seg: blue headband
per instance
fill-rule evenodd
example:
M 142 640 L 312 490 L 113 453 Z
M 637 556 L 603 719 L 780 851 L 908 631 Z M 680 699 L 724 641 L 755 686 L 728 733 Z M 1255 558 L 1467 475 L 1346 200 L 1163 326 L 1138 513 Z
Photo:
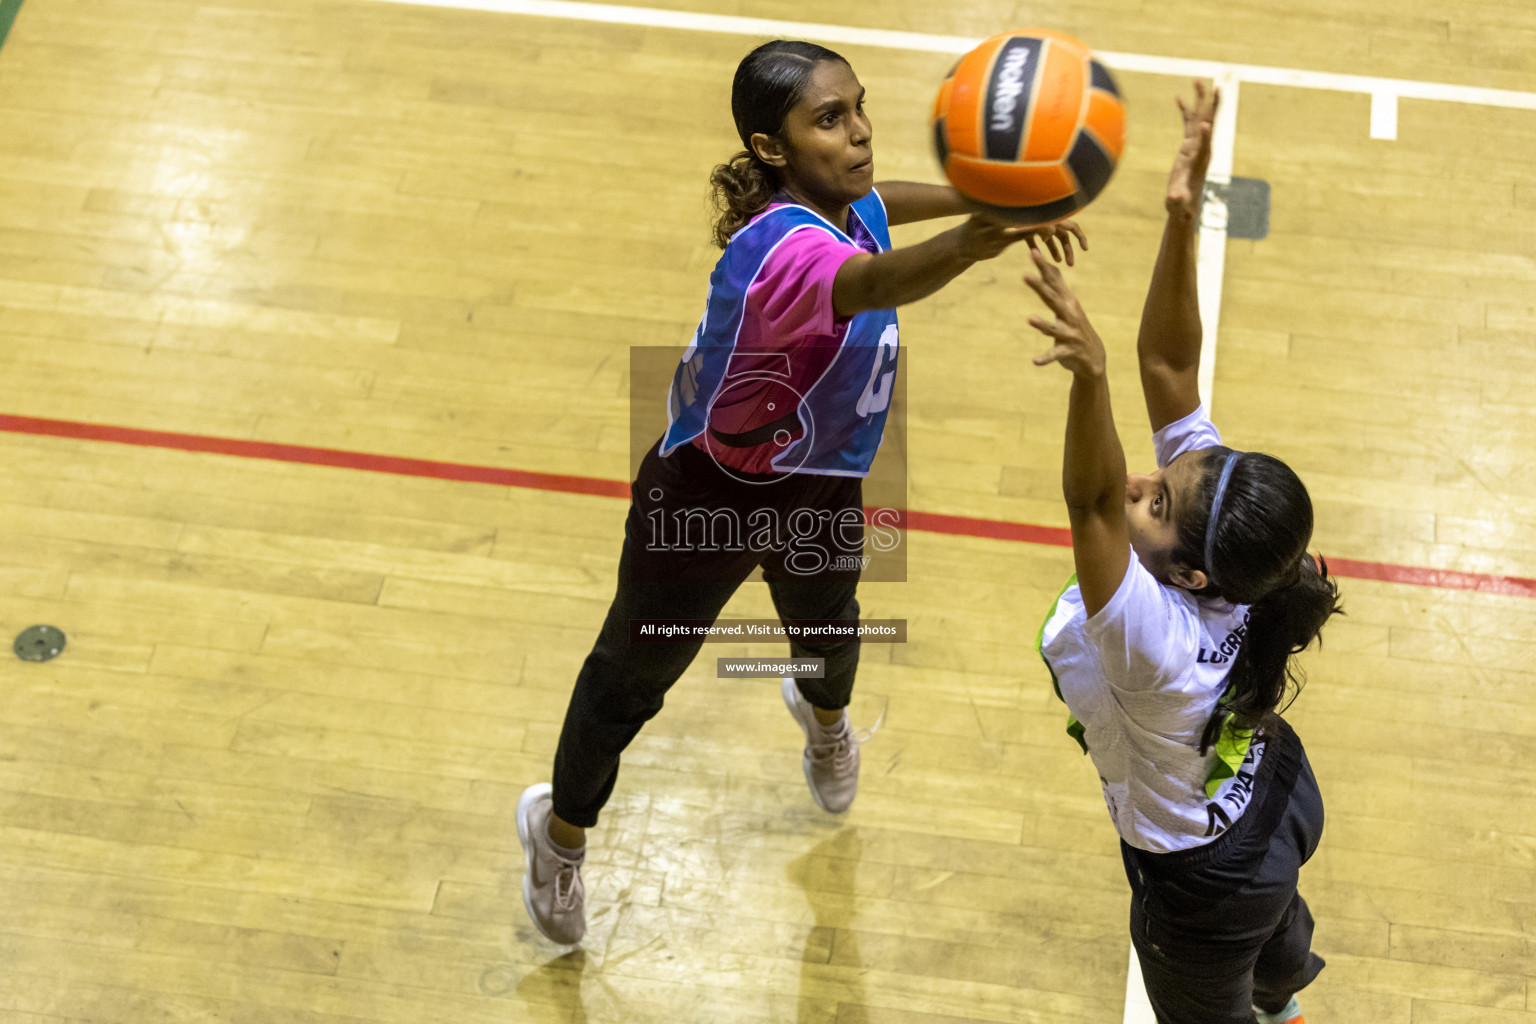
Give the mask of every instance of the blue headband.
M 1216 488 L 1206 529 L 1204 552 L 1205 572 L 1210 585 L 1216 585 L 1213 569 L 1213 554 L 1219 516 L 1229 481 L 1238 461 L 1244 453 L 1232 450 L 1225 463 Z

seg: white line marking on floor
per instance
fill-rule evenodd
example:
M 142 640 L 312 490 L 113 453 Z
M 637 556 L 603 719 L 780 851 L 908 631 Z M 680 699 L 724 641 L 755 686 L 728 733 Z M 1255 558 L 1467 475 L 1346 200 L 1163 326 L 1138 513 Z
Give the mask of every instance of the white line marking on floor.
M 846 44 L 953 54 L 965 53 L 980 40 L 968 37 L 720 15 L 565 0 L 378 0 L 409 5 L 471 10 L 531 16 L 765 37 L 799 37 Z M 1440 83 L 1108 51 L 1097 51 L 1107 63 L 1118 70 L 1189 77 L 1220 78 L 1227 75 L 1248 83 L 1360 93 L 1374 97 L 1384 96 L 1536 110 L 1536 93 Z
M 1396 140 L 1397 133 L 1398 95 L 1391 93 L 1379 92 L 1373 94 L 1370 115 L 1370 137 L 1375 139 Z
M 1135 949 L 1131 947 L 1129 956 L 1124 1016 L 1124 1024 L 1157 1024 L 1155 1015 L 1146 992 Z

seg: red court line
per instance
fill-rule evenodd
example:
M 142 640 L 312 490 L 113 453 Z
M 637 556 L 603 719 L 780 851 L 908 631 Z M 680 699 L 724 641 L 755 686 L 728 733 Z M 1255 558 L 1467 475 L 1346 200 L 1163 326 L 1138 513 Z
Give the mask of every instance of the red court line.
M 1523 597 L 1536 597 L 1536 579 L 1407 566 L 1329 557 L 1326 560 L 1330 574 L 1350 578 L 1412 584 L 1447 589 L 1456 589 Z
M 906 512 L 905 525 L 919 531 L 1065 547 L 1072 546 L 1070 530 L 1063 527 L 1051 527 L 946 514 L 915 511 Z
M 367 471 L 435 479 L 628 499 L 629 483 L 621 481 L 425 460 L 350 451 L 0 414 L 0 432 L 80 439 Z M 1327 561 L 1332 574 L 1342 577 L 1536 598 L 1536 579 L 1415 567 L 1331 557 Z M 912 510 L 901 512 L 901 526 L 924 532 L 1065 547 L 1071 546 L 1070 531 L 1062 528 Z
M 267 442 L 223 438 L 0 414 L 0 432 L 73 438 L 304 464 L 328 466 L 443 480 L 480 483 L 628 499 L 630 485 L 619 481 L 460 464 Z

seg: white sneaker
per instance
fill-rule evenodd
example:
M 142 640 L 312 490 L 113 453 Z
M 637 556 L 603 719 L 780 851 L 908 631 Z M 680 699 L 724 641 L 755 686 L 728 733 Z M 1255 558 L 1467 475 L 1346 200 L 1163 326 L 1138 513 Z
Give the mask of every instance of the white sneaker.
M 556 852 L 548 835 L 548 824 L 552 811 L 552 786 L 546 782 L 528 787 L 522 795 L 517 806 L 516 817 L 518 836 L 525 853 L 526 867 L 522 888 L 525 907 L 530 918 L 543 935 L 558 944 L 571 945 L 580 941 L 585 932 L 584 887 L 580 872 L 585 850 L 572 860 Z
M 829 813 L 841 813 L 847 810 L 856 795 L 860 757 L 859 746 L 869 736 L 856 736 L 845 708 L 837 725 L 824 726 L 816 720 L 813 707 L 801 694 L 793 678 L 786 677 L 781 687 L 785 704 L 804 732 L 806 740 L 802 761 L 802 767 L 812 795 L 817 805 Z

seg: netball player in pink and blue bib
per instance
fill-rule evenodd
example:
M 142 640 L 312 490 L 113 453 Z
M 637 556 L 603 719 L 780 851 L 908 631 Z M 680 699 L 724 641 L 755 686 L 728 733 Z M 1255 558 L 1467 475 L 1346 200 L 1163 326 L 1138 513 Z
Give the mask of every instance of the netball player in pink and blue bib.
M 1196 288 L 1197 224 L 1216 103 L 1197 82 L 1195 105 L 1184 109 L 1185 133 L 1166 196 L 1168 218 L 1138 337 L 1140 373 L 1159 467 L 1152 474 L 1129 474 L 1112 419 L 1102 343 L 1057 269 L 1037 260 L 1040 275 L 1026 278 L 1056 317 L 1029 321 L 1055 344 L 1036 364 L 1057 363 L 1072 372 L 1063 477 L 1077 571 L 1043 624 L 1038 645 L 1071 716 L 1069 729 L 1094 761 L 1133 891 L 1130 930 L 1147 990 L 1159 1024 L 1303 1024 L 1296 995 L 1324 965 L 1310 949 L 1312 918 L 1297 891 L 1298 868 L 1314 851 L 1324 822 L 1321 796 L 1299 740 L 1277 711 L 1292 681 L 1291 657 L 1307 647 L 1338 608 L 1337 591 L 1322 562 L 1306 553 L 1314 516 L 1307 490 L 1288 466 L 1271 456 L 1225 448 L 1197 393 L 1201 334 Z
M 721 213 L 714 232 L 723 253 L 713 273 L 703 318 L 673 378 L 665 436 L 644 458 L 634 483 L 614 602 L 577 680 L 557 748 L 552 784 L 532 785 L 518 802 L 517 823 L 526 858 L 524 903 L 538 930 L 556 942 L 575 943 L 585 931 L 583 865 L 586 835 L 614 788 L 621 751 L 661 708 L 665 693 L 696 656 L 701 639 L 638 643 L 630 631 L 635 620 L 713 621 L 739 584 L 759 565 L 784 621 L 856 623 L 859 570 L 864 522 L 861 484 L 880 445 L 898 360 L 896 307 L 929 296 L 971 266 L 1025 239 L 1072 263 L 1072 223 L 1036 232 L 973 218 L 916 246 L 892 249 L 889 226 L 969 212 L 950 188 L 897 182 L 874 185 L 871 133 L 862 86 L 843 57 L 812 43 L 778 41 L 758 47 L 738 66 L 731 109 L 744 150 L 711 176 Z M 794 657 L 823 659 L 824 678 L 785 679 L 783 699 L 806 737 L 801 766 L 815 802 L 830 813 L 845 811 L 855 794 L 860 757 L 846 713 L 860 650 L 856 639 L 792 640 Z M 834 562 L 817 552 L 854 556 Z

